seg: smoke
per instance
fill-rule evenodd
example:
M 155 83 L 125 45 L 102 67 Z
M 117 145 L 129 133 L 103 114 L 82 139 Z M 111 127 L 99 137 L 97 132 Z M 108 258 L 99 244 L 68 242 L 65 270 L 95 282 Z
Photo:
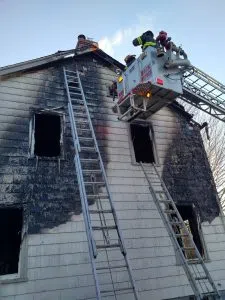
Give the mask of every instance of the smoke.
M 136 18 L 136 22 L 129 27 L 125 28 L 121 28 L 116 31 L 112 36 L 106 36 L 101 39 L 100 38 L 99 44 L 100 48 L 108 54 L 116 59 L 120 61 L 122 61 L 125 56 L 130 53 L 135 54 L 136 54 L 140 53 L 140 49 L 134 48 L 132 44 L 132 40 L 137 37 L 141 35 L 144 32 L 148 30 L 152 30 L 154 33 L 153 17 L 150 15 L 138 15 Z

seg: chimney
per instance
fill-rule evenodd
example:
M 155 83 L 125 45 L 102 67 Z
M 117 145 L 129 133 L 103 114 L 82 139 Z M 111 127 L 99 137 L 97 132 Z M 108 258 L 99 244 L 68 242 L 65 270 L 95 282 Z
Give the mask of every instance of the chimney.
M 83 34 L 79 34 L 78 37 L 77 43 L 75 49 L 75 53 L 78 54 L 85 52 L 93 51 L 97 49 L 98 49 L 98 43 L 86 38 L 87 37 Z

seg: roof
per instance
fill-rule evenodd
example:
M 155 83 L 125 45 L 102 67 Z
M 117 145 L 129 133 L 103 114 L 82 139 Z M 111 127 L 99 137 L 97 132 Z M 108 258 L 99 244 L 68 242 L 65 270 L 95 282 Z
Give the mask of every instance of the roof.
M 79 54 L 75 54 L 75 49 L 70 49 L 72 50 L 59 51 L 53 54 L 35 59 L 7 66 L 0 68 L 0 76 L 8 75 L 9 74 L 24 71 L 38 67 L 43 66 L 49 63 L 55 62 L 71 57 L 78 57 L 88 53 L 93 53 L 94 56 L 97 56 L 103 59 L 112 65 L 113 65 L 123 70 L 125 66 L 110 56 L 100 49 L 98 49 L 94 51 L 87 51 L 83 53 Z
M 46 56 L 31 60 L 3 67 L 0 68 L 0 77 L 3 76 L 14 73 L 25 71 L 46 65 L 50 63 L 58 62 L 58 61 L 73 57 L 80 57 L 87 54 L 91 54 L 95 57 L 101 58 L 102 59 L 107 62 L 111 65 L 122 70 L 124 70 L 125 66 L 110 56 L 102 50 L 98 48 L 98 49 L 94 51 L 92 50 L 88 50 L 83 52 L 79 54 L 75 53 L 75 49 L 68 50 L 62 51 L 57 51 L 56 53 Z M 193 118 L 191 115 L 185 111 L 184 107 L 181 105 L 176 101 L 169 105 L 169 107 L 170 107 L 181 114 L 189 121 Z

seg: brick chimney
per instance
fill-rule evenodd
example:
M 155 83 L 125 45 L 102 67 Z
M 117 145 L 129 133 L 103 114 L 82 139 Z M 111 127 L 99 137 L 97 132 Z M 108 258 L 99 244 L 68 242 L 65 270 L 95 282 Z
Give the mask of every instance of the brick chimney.
M 98 49 L 98 43 L 86 38 L 87 37 L 83 34 L 79 34 L 78 37 L 77 43 L 75 49 L 75 54 L 80 54 L 84 52 L 96 51 L 94 50 Z

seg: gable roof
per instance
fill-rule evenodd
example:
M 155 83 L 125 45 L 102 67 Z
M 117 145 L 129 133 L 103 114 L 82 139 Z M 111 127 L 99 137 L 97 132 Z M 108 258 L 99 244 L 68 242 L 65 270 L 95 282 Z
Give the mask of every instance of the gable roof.
M 75 49 L 68 50 L 62 51 L 57 51 L 56 53 L 46 56 L 11 65 L 3 67 L 0 68 L 0 77 L 14 73 L 30 70 L 39 67 L 52 63 L 67 59 L 73 57 L 79 57 L 83 56 L 87 54 L 90 54 L 97 58 L 100 58 L 107 62 L 111 65 L 120 69 L 123 70 L 125 69 L 125 66 L 121 63 L 110 56 L 102 50 L 98 48 L 94 51 L 92 50 L 88 50 L 82 53 L 78 54 L 75 53 Z M 182 115 L 189 121 L 191 120 L 193 116 L 186 112 L 183 106 L 181 105 L 176 101 L 175 101 L 168 106 Z
M 38 67 L 43 66 L 49 63 L 55 62 L 66 59 L 70 57 L 78 57 L 83 55 L 87 53 L 91 53 L 95 56 L 99 57 L 103 59 L 112 65 L 113 65 L 123 70 L 125 66 L 110 56 L 100 49 L 98 47 L 98 49 L 94 51 L 90 50 L 80 54 L 75 54 L 75 49 L 68 50 L 64 51 L 59 51 L 53 54 L 35 59 L 3 67 L 0 68 L 0 76 L 8 75 L 9 74 L 24 71 Z

